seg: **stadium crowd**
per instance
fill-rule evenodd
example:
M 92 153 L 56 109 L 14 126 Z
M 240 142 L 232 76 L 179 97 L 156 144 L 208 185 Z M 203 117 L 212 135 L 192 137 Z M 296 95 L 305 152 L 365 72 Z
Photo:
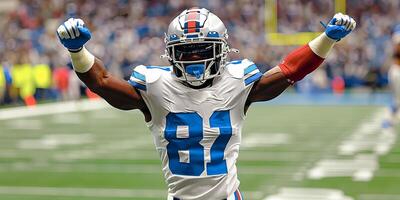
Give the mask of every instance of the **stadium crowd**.
M 170 21 L 183 10 L 194 6 L 205 7 L 217 14 L 225 23 L 228 29 L 230 46 L 240 50 L 241 54 L 232 54 L 231 59 L 250 58 L 260 66 L 268 67 L 276 65 L 294 46 L 271 46 L 266 40 L 264 0 L 202 0 L 194 1 L 172 0 L 35 0 L 20 0 L 16 8 L 0 14 L 0 97 L 0 104 L 24 102 L 29 105 L 35 104 L 35 99 L 78 99 L 84 92 L 84 87 L 73 73 L 68 54 L 58 41 L 55 31 L 59 24 L 70 17 L 82 18 L 94 36 L 87 46 L 96 56 L 100 57 L 111 72 L 127 79 L 132 71 L 132 67 L 140 64 L 157 65 L 168 65 L 167 61 L 160 58 L 164 51 L 164 33 L 167 29 Z M 386 73 L 391 60 L 391 31 L 395 24 L 400 21 L 400 15 L 396 14 L 400 7 L 400 0 L 347 0 L 347 9 L 350 15 L 354 17 L 358 24 L 356 31 L 348 40 L 339 43 L 341 51 L 333 51 L 321 69 L 302 82 L 312 84 L 298 84 L 299 90 L 314 91 L 334 91 L 339 92 L 346 88 L 382 87 L 386 85 Z M 334 14 L 333 5 L 323 0 L 278 0 L 278 16 L 279 31 L 284 32 L 311 31 L 323 31 L 317 19 L 327 20 Z M 331 11 L 327 14 L 327 6 Z

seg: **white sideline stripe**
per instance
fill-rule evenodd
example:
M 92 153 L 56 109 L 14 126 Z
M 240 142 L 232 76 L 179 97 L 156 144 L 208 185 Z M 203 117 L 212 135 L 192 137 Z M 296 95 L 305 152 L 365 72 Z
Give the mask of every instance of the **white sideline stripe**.
M 70 188 L 48 187 L 24 187 L 4 186 L 0 186 L 0 194 L 7 195 L 22 195 L 45 196 L 54 196 L 77 197 L 110 197 L 129 198 L 142 197 L 151 198 L 155 198 L 166 197 L 168 191 L 164 190 L 142 189 L 120 189 L 98 188 Z
M 12 108 L 0 109 L 0 120 L 5 120 L 25 117 L 29 117 L 45 115 L 53 114 L 68 113 L 81 111 L 85 111 L 102 109 L 107 107 L 111 107 L 103 100 L 85 100 L 65 102 L 53 103 L 37 105 L 34 107 L 22 107 Z

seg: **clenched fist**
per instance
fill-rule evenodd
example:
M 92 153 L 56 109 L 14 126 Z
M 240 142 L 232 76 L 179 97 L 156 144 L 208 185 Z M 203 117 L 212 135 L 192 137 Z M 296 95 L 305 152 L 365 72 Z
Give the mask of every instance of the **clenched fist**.
M 57 32 L 58 37 L 60 41 L 69 51 L 74 52 L 81 50 L 84 44 L 91 38 L 91 34 L 90 30 L 86 27 L 85 28 L 83 20 L 71 18 L 58 27 Z

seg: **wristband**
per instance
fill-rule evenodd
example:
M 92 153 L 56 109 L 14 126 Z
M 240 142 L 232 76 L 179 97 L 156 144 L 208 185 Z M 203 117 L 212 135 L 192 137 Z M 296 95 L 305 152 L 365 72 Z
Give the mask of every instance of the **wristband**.
M 336 42 L 335 40 L 330 38 L 324 33 L 321 34 L 321 35 L 309 42 L 309 46 L 313 52 L 322 58 L 326 58 L 330 51 L 332 49 Z
M 71 52 L 70 50 L 70 54 L 73 66 L 75 71 L 80 73 L 84 73 L 90 70 L 90 69 L 93 65 L 95 60 L 94 54 L 93 56 L 84 46 L 80 51 L 76 52 Z

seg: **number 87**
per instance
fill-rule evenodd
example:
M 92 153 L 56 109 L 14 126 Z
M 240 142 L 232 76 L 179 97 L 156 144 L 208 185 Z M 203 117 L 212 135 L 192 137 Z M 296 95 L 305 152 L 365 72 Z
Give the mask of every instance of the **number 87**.
M 203 119 L 199 114 L 195 112 L 189 113 L 169 113 L 166 117 L 166 127 L 164 133 L 165 138 L 169 143 L 167 146 L 167 152 L 169 160 L 169 168 L 173 174 L 181 175 L 200 176 L 205 169 L 204 156 L 204 148 L 200 143 L 203 138 Z M 232 130 L 229 111 L 215 111 L 211 116 L 209 120 L 210 124 L 210 128 L 219 128 L 220 134 L 211 147 L 210 152 L 211 162 L 206 163 L 207 171 L 207 175 L 218 175 L 227 173 L 227 167 L 226 162 L 224 159 L 224 151 L 232 135 Z M 177 130 L 178 126 L 187 126 L 188 128 L 189 137 L 185 138 L 177 138 Z M 189 151 L 189 163 L 179 161 L 179 152 L 184 150 Z

